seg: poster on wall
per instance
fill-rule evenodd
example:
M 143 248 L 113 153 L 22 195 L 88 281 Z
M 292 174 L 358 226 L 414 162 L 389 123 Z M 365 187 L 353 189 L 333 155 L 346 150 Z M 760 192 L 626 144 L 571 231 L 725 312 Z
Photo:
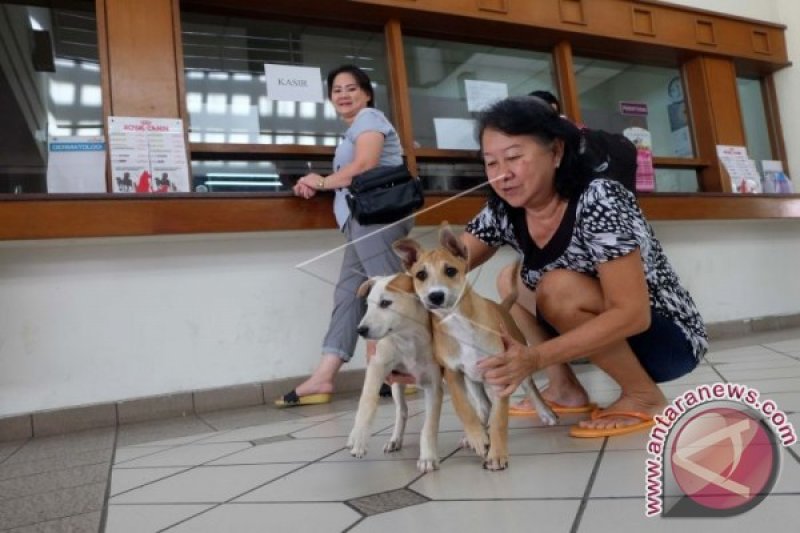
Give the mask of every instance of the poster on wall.
M 320 67 L 303 67 L 275 64 L 264 64 L 265 73 L 267 98 L 271 100 L 307 102 L 324 103 L 321 71 Z
M 636 101 L 619 101 L 618 104 L 620 114 L 627 116 L 646 116 L 649 114 L 648 105 L 646 102 Z
M 667 91 L 670 102 L 667 107 L 674 155 L 680 157 L 692 157 L 693 151 L 688 123 L 688 116 L 682 88 L 681 79 L 676 76 L 669 81 Z
M 475 150 L 480 149 L 475 137 L 475 128 L 476 124 L 475 120 L 469 119 L 443 118 L 433 118 L 436 138 L 436 144 L 438 149 L 452 149 Z
M 146 193 L 189 192 L 189 169 L 184 138 L 183 123 L 181 119 L 169 119 L 126 117 L 109 117 L 108 135 L 109 139 L 110 163 L 112 175 L 112 191 L 118 193 Z
M 507 83 L 474 80 L 464 80 L 466 100 L 467 100 L 467 108 L 469 112 L 479 112 L 495 102 L 508 97 L 508 88 Z
M 106 193 L 105 168 L 106 142 L 103 136 L 53 136 L 48 139 L 47 193 Z

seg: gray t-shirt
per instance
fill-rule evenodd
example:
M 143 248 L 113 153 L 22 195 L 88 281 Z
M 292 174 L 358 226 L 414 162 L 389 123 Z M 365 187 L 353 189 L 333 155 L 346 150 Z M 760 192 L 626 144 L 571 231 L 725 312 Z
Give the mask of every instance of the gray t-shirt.
M 344 134 L 343 138 L 336 149 L 333 164 L 334 172 L 352 162 L 355 156 L 356 140 L 360 134 L 369 131 L 376 131 L 384 135 L 384 143 L 378 166 L 396 166 L 402 163 L 402 147 L 397 133 L 392 125 L 382 112 L 374 108 L 366 108 L 360 111 L 353 122 Z M 350 211 L 346 201 L 347 189 L 339 189 L 335 190 L 334 213 L 340 230 L 350 217 Z

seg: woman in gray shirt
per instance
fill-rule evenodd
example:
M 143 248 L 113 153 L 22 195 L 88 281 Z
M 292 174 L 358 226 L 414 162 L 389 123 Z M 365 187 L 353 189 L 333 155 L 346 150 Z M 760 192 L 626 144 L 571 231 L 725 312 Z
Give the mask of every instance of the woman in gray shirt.
M 322 345 L 322 358 L 320 364 L 309 378 L 274 403 L 282 407 L 323 403 L 328 402 L 334 389 L 334 378 L 340 367 L 352 357 L 357 340 L 357 326 L 365 312 L 365 303 L 355 295 L 358 288 L 368 277 L 390 274 L 401 271 L 400 261 L 390 247 L 394 241 L 407 235 L 413 225 L 413 219 L 386 225 L 363 226 L 351 217 L 347 202 L 347 189 L 354 176 L 377 166 L 395 166 L 402 163 L 402 149 L 397 132 L 381 111 L 374 108 L 374 94 L 369 77 L 359 67 L 344 65 L 330 72 L 327 78 L 328 96 L 339 116 L 348 126 L 343 139 L 337 147 L 333 163 L 334 173 L 327 176 L 311 173 L 299 179 L 293 190 L 295 195 L 308 199 L 322 190 L 335 190 L 334 212 L 338 226 L 348 241 L 334 295 L 334 306 L 327 333 Z M 370 340 L 367 344 L 367 355 L 371 356 L 375 349 L 375 342 Z

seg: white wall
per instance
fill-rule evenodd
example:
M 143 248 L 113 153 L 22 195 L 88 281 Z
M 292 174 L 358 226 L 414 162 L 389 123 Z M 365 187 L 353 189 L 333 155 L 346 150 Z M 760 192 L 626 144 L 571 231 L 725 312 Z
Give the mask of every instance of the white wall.
M 0 243 L 0 416 L 63 407 L 260 381 L 309 373 L 316 363 L 331 304 L 332 286 L 323 279 L 336 279 L 336 255 L 308 268 L 315 276 L 298 270 L 294 266 L 342 244 L 340 234 L 332 230 L 207 236 L 168 236 L 156 238 L 122 238 Z M 800 261 L 800 221 L 739 222 L 684 222 L 656 223 L 656 230 L 685 285 L 689 288 L 708 322 L 800 312 L 800 279 L 794 273 Z M 512 257 L 505 253 L 477 274 L 477 289 L 493 296 L 496 271 Z M 361 348 L 350 368 L 363 367 Z
M 680 5 L 738 16 L 778 23 L 786 23 L 779 17 L 779 11 L 776 5 L 784 2 L 789 3 L 793 3 L 797 0 L 764 0 L 760 1 L 748 0 L 667 0 L 665 3 Z

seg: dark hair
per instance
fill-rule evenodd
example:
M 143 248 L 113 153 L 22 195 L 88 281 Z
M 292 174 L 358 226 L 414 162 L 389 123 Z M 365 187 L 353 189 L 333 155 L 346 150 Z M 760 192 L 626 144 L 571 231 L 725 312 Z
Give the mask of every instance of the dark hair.
M 328 98 L 331 99 L 332 95 L 334 79 L 341 73 L 348 73 L 352 75 L 361 89 L 368 94 L 369 97 L 367 105 L 369 107 L 374 107 L 374 93 L 370 78 L 363 70 L 356 66 L 351 64 L 340 66 L 328 73 L 327 78 L 327 90 Z
M 526 135 L 532 137 L 543 145 L 551 145 L 557 138 L 564 142 L 564 151 L 559 166 L 555 171 L 554 185 L 557 193 L 563 198 L 572 199 L 580 195 L 588 184 L 591 175 L 590 170 L 579 155 L 580 143 L 580 130 L 568 120 L 563 118 L 545 102 L 537 97 L 523 96 L 503 99 L 491 105 L 479 114 L 477 124 L 478 139 L 482 148 L 483 134 L 486 129 L 493 129 L 510 136 Z
M 543 100 L 549 104 L 549 105 L 554 106 L 555 110 L 560 114 L 562 112 L 560 103 L 556 96 L 552 92 L 545 90 L 536 90 L 529 93 L 529 96 L 537 97 Z

